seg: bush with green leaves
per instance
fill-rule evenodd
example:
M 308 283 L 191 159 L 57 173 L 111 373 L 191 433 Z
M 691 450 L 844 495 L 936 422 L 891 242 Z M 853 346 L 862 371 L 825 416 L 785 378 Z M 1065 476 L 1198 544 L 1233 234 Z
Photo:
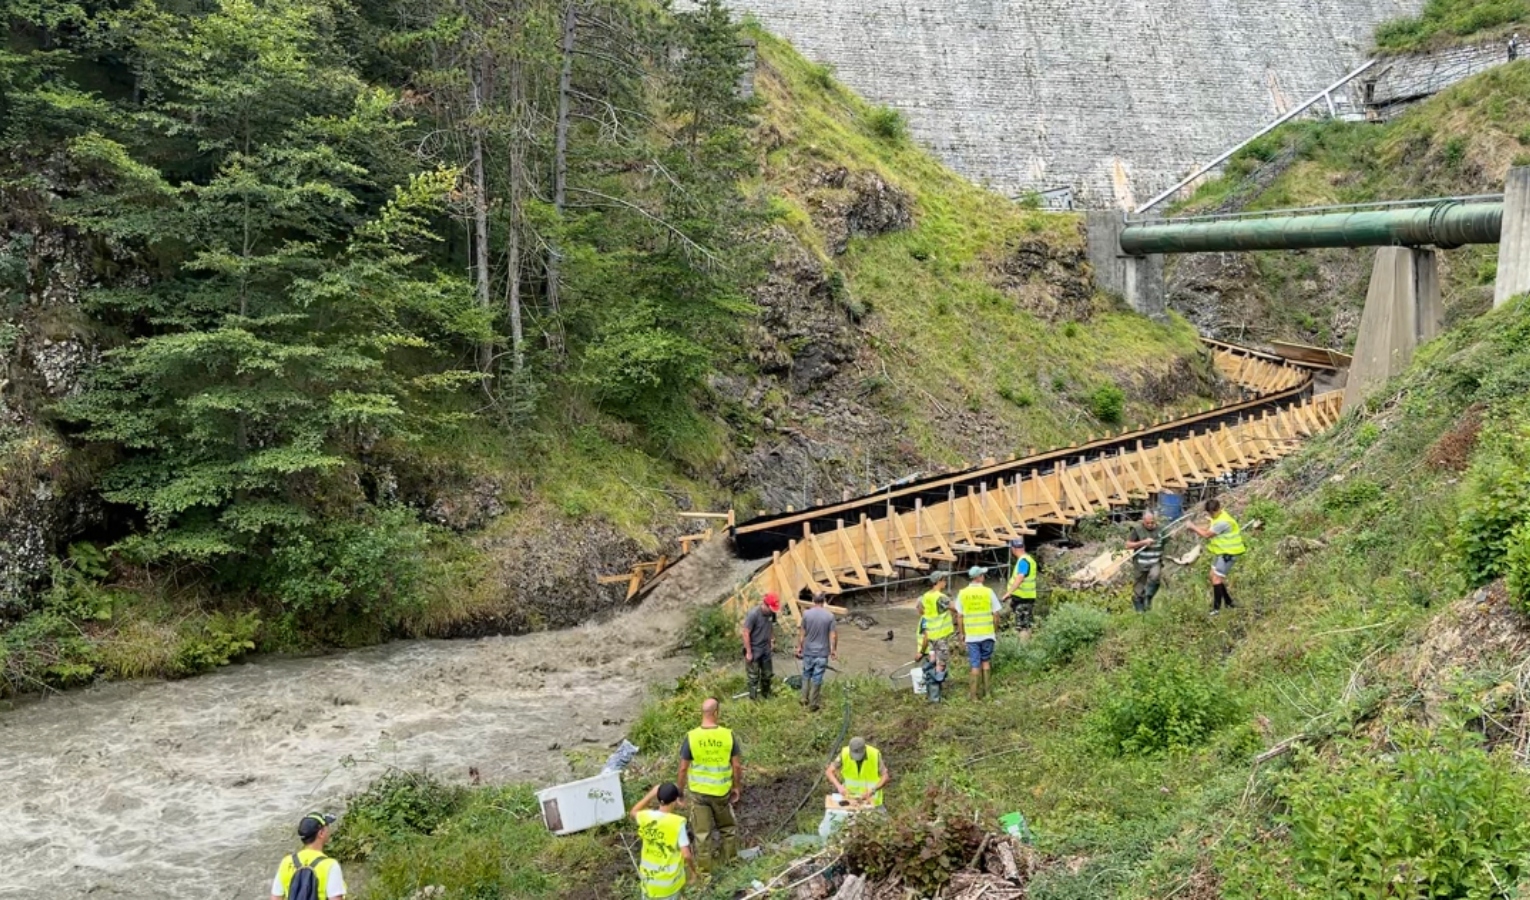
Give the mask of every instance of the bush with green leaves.
M 871 109 L 866 116 L 866 123 L 869 130 L 873 135 L 894 145 L 902 142 L 907 138 L 907 122 L 902 113 L 890 107 L 880 106 Z
M 685 643 L 697 656 L 707 660 L 724 660 L 742 656 L 742 644 L 738 633 L 739 621 L 725 607 L 718 605 L 706 605 L 696 609 L 691 616 L 685 631 Z
M 1241 715 L 1241 705 L 1221 675 L 1180 654 L 1164 652 L 1134 660 L 1123 677 L 1109 687 L 1099 707 L 1091 715 L 1090 726 L 1098 742 L 1108 751 L 1122 755 L 1144 755 L 1189 749 L 1202 744 L 1217 731 L 1235 722 Z
M 463 787 L 444 784 L 427 773 L 399 772 L 387 774 L 348 801 L 344 820 L 327 852 L 341 859 L 365 860 L 384 842 L 419 835 L 429 835 L 463 807 L 468 792 Z
M 1118 424 L 1123 420 L 1125 400 L 1125 395 L 1122 389 L 1114 384 L 1105 384 L 1095 389 L 1088 398 L 1089 409 L 1093 416 L 1101 422 L 1107 424 Z
M 1060 605 L 1042 620 L 1032 639 L 1024 646 L 1025 662 L 1034 672 L 1058 668 L 1072 661 L 1079 652 L 1097 643 L 1106 634 L 1110 619 L 1109 613 L 1097 607 L 1077 602 L 1068 602 Z
M 1354 900 L 1390 900 L 1394 898 L 1510 898 L 1530 859 L 1530 775 L 1517 765 L 1511 752 L 1487 752 L 1478 735 L 1454 730 L 1442 733 L 1407 728 L 1394 734 L 1397 750 L 1385 754 L 1358 743 L 1345 744 L 1335 756 L 1300 751 L 1295 768 L 1276 781 L 1275 830 L 1250 828 L 1219 855 L 1218 866 L 1224 877 L 1223 895 L 1230 900 L 1310 900 L 1344 897 Z
M 1507 426 L 1485 429 L 1466 477 L 1457 527 L 1454 536 L 1454 552 L 1464 577 L 1473 587 L 1506 575 L 1511 576 L 1511 599 L 1519 608 L 1530 613 L 1530 547 L 1520 546 L 1530 539 L 1530 424 L 1517 420 Z

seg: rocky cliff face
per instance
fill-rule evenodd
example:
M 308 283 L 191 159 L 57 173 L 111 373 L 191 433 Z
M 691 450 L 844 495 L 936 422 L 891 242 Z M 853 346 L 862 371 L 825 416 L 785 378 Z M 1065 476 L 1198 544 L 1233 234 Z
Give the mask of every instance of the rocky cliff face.
M 100 517 L 99 503 L 89 489 L 89 461 L 69 454 L 46 420 L 47 405 L 76 391 L 97 353 L 81 323 L 80 297 L 93 280 L 98 252 L 67 231 L 29 217 L 25 198 L 4 193 L 0 199 L 0 335 L 0 615 L 13 615 L 30 607 L 37 586 L 47 577 L 50 557 Z

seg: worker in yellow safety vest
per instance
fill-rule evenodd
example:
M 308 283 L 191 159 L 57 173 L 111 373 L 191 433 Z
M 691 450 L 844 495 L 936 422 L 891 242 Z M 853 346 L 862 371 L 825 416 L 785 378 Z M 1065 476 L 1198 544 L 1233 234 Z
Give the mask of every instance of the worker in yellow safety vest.
M 1236 606 L 1228 591 L 1226 581 L 1237 559 L 1247 551 L 1238 522 L 1224 509 L 1219 499 L 1213 498 L 1206 502 L 1205 509 L 1211 520 L 1205 528 L 1191 522 L 1190 528 L 1203 538 L 1208 540 L 1207 549 L 1213 557 L 1211 576 L 1213 603 L 1211 614 L 1215 615 L 1224 605 L 1230 609 Z
M 968 572 L 970 583 L 959 594 L 954 609 L 966 644 L 971 675 L 969 686 L 969 698 L 976 700 L 980 696 L 988 696 L 992 656 L 995 644 L 995 621 L 1002 608 L 996 594 L 984 585 L 985 569 L 981 566 L 974 566 Z
M 946 678 L 949 654 L 949 644 L 955 630 L 951 609 L 951 600 L 945 593 L 947 573 L 937 572 L 929 576 L 933 587 L 920 598 L 921 616 L 918 631 L 918 644 L 915 663 L 922 662 L 926 697 L 931 702 L 940 702 L 942 685 Z
M 876 807 L 883 806 L 883 790 L 890 781 L 890 775 L 880 752 L 861 737 L 853 737 L 837 758 L 826 768 L 825 775 L 840 796 L 858 805 Z
M 719 704 L 715 698 L 707 698 L 702 705 L 702 725 L 690 731 L 682 741 L 677 784 L 685 786 L 689 819 L 697 841 L 697 854 L 702 870 L 710 869 L 712 852 L 711 839 L 714 832 L 719 836 L 724 860 L 729 862 L 737 856 L 736 820 L 733 805 L 741 799 L 742 781 L 741 744 L 731 730 L 718 724 Z
M 336 816 L 315 812 L 303 817 L 296 829 L 303 848 L 284 857 L 279 866 L 271 887 L 271 900 L 286 900 L 295 895 L 311 895 L 320 900 L 343 900 L 348 889 L 339 863 L 323 853 L 324 847 L 331 837 Z M 298 891 L 293 889 L 294 881 L 298 882 Z
M 1023 538 L 1016 538 L 1009 543 L 1013 564 L 1012 573 L 1007 586 L 1007 594 L 1015 619 L 1015 628 L 1027 634 L 1033 626 L 1034 611 L 1038 594 L 1038 571 L 1035 559 L 1028 554 Z
M 674 783 L 664 783 L 655 786 L 631 808 L 630 815 L 637 825 L 642 847 L 640 870 L 644 896 L 650 898 L 665 898 L 679 896 L 686 885 L 688 871 L 692 879 L 699 880 L 688 836 L 685 818 L 673 811 L 681 804 L 680 789 Z M 649 807 L 656 799 L 658 804 L 657 810 Z

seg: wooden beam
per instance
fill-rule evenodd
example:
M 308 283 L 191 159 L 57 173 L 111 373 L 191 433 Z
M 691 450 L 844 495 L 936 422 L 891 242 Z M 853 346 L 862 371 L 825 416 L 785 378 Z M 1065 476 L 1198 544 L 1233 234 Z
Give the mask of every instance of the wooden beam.
M 890 562 L 883 539 L 877 532 L 877 523 L 866 515 L 862 514 L 860 522 L 862 533 L 878 566 L 877 574 L 887 578 L 895 577 L 897 573 Z
M 843 520 L 837 520 L 837 525 L 835 533 L 849 563 L 853 573 L 839 576 L 844 580 L 863 587 L 869 587 L 872 583 L 861 561 L 860 556 L 847 534 Z

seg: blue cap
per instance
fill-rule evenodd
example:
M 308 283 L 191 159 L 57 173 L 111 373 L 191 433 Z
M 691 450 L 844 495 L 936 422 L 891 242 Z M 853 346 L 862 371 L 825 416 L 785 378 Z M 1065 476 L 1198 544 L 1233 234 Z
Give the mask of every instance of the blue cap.
M 1025 543 L 1023 538 L 1014 538 L 1009 543 L 1009 547 L 1012 549 L 1025 549 Z
M 986 573 L 986 569 L 981 566 L 974 566 L 967 572 L 969 579 L 975 579 L 981 577 Z

